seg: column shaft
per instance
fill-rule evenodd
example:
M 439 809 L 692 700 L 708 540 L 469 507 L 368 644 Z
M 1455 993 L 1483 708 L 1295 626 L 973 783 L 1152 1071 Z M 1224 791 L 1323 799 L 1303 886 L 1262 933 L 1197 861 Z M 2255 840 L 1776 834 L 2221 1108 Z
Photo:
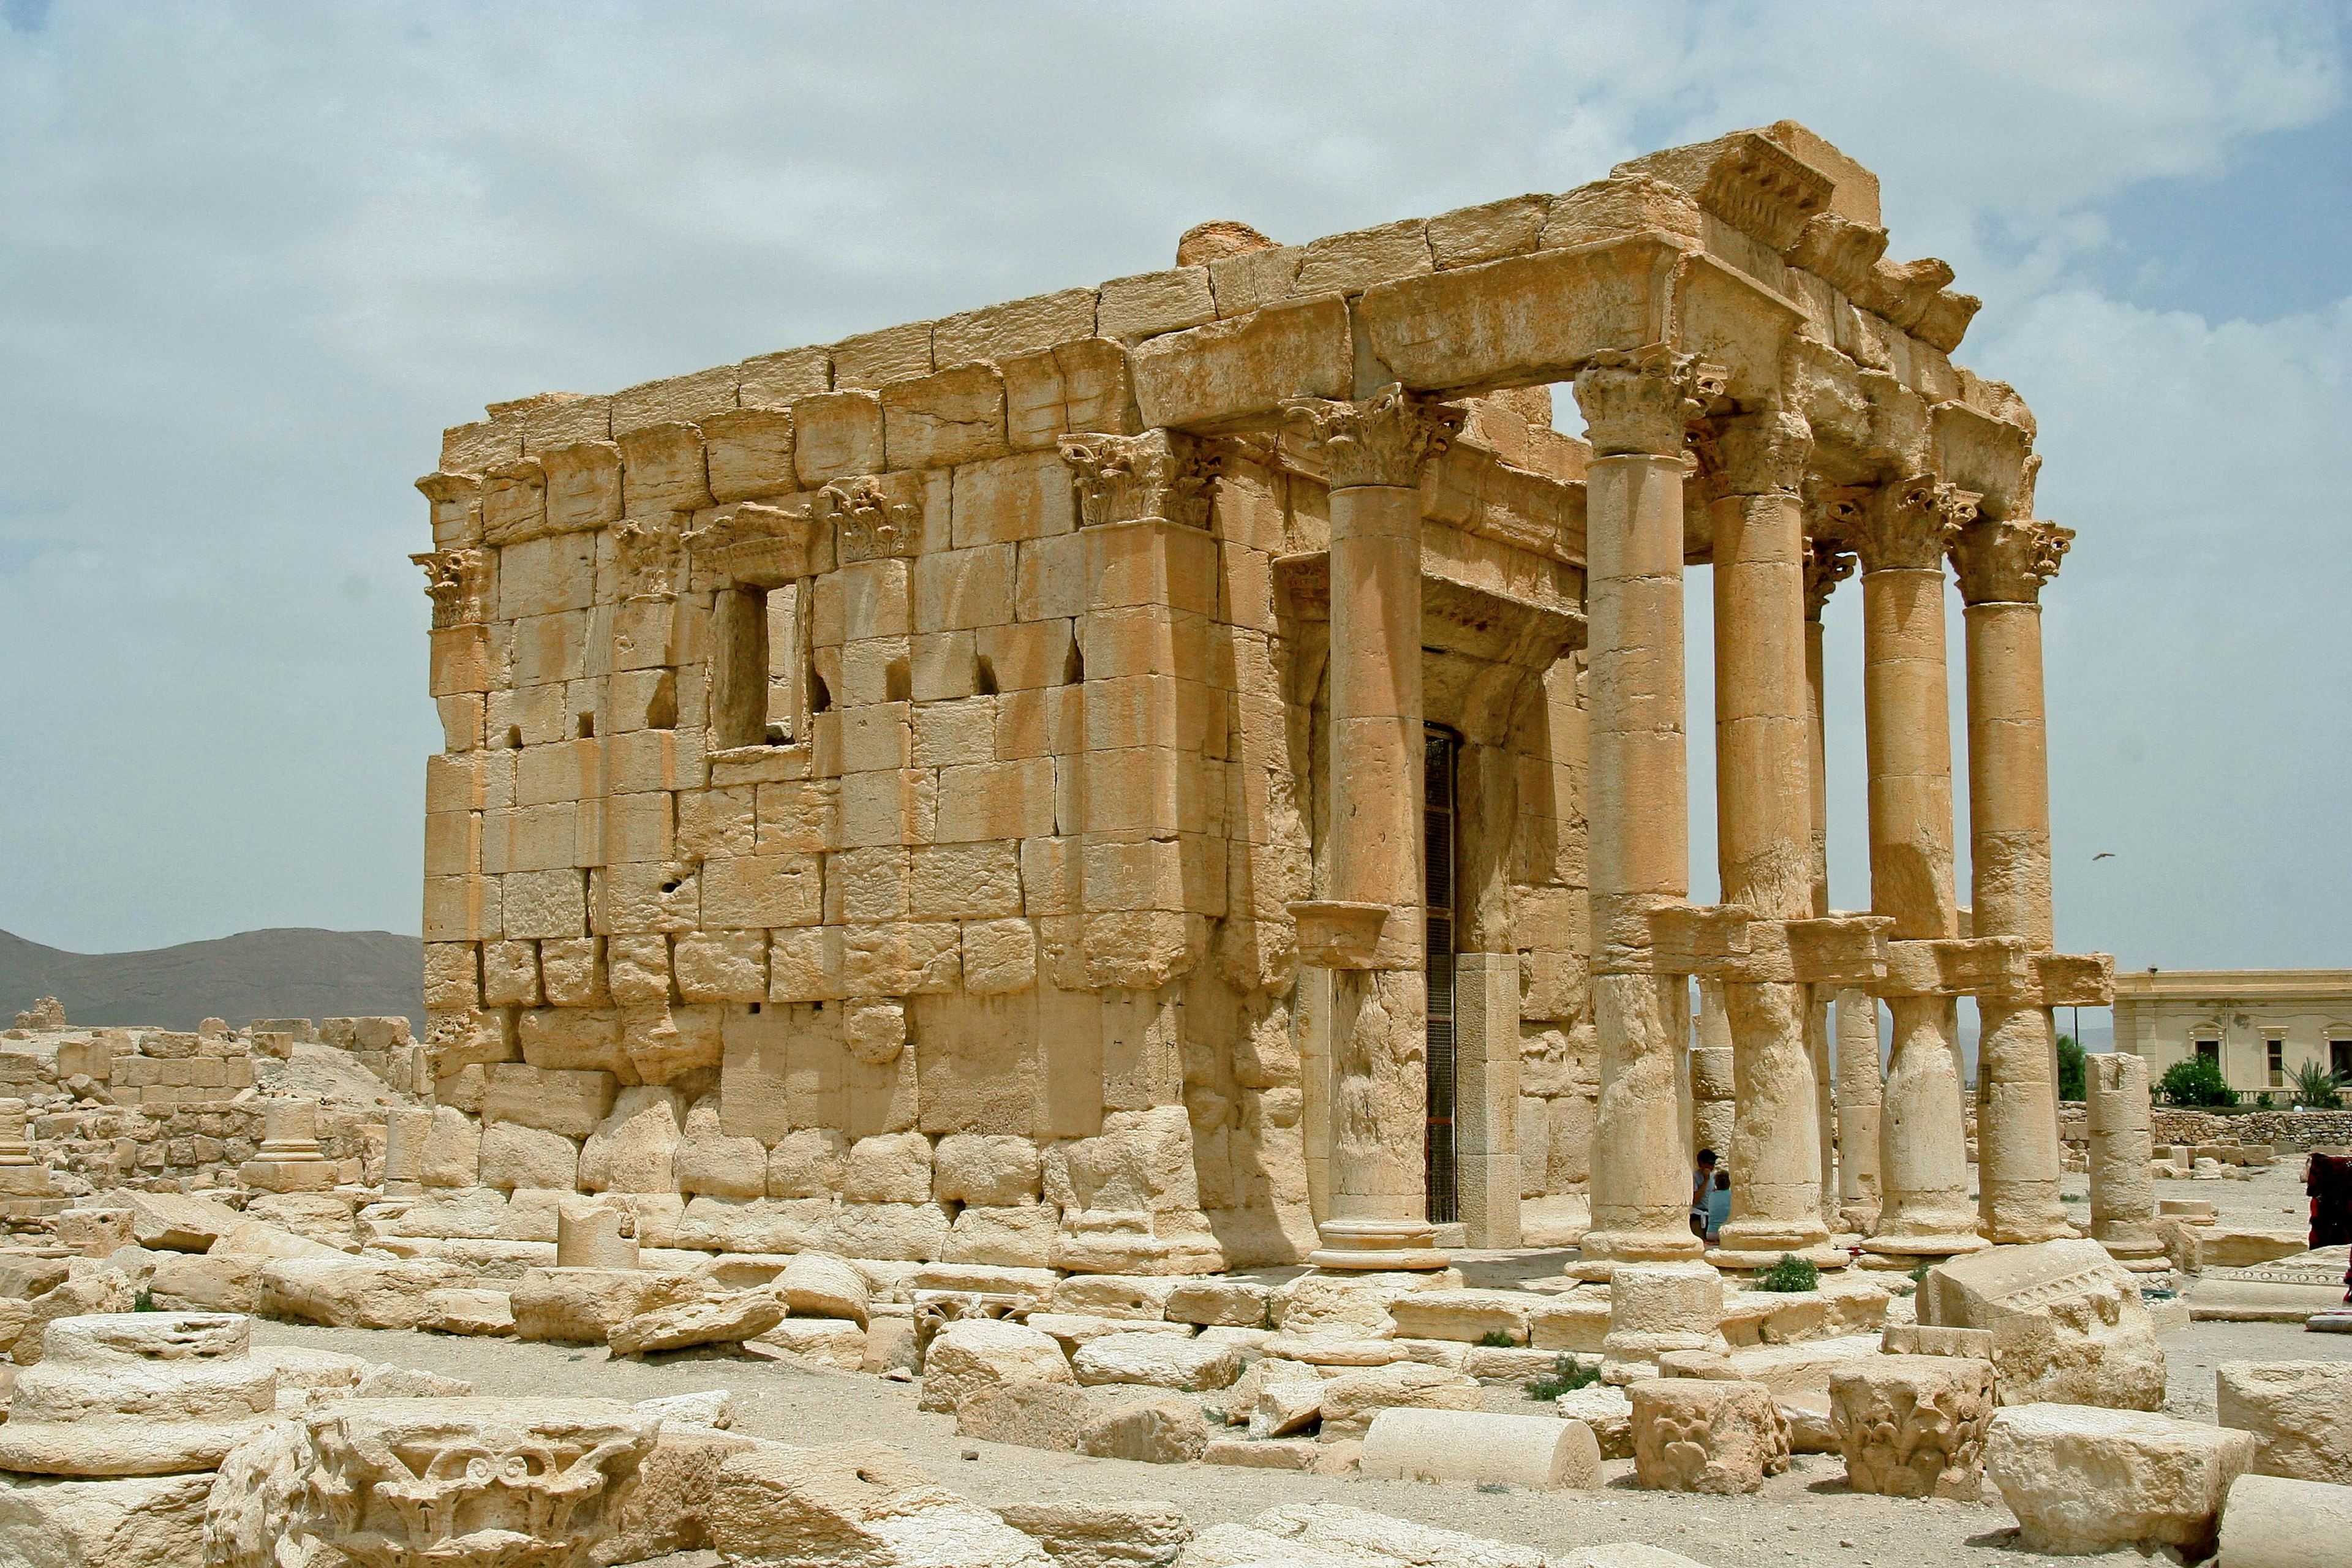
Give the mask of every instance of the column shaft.
M 1679 457 L 1636 452 L 1594 458 L 1588 474 L 1588 574 L 1591 784 L 1587 812 L 1596 965 L 1592 989 L 1601 1077 L 1591 1178 L 1592 1227 L 1582 1248 L 1585 1258 L 1608 1261 L 1688 1258 L 1702 1249 L 1686 1223 L 1688 1184 L 1677 1114 L 1677 1060 L 1687 1041 L 1687 1010 L 1667 993 L 1688 988 L 1684 976 L 1657 974 L 1646 961 L 1645 910 L 1688 897 L 1688 858 L 1683 639 L 1683 468 Z
M 1723 900 L 1769 921 L 1811 917 L 1814 889 L 1812 723 L 1806 663 L 1801 506 L 1793 490 L 1726 497 L 1713 504 L 1717 838 Z M 1722 988 L 1736 1055 L 1738 1168 L 1733 1173 L 1731 1217 L 1721 1230 L 1721 1261 L 1761 1267 L 1789 1251 L 1822 1247 L 1830 1234 L 1822 1217 L 1818 1088 L 1808 1035 L 1809 987 L 1799 984 L 1730 980 Z
M 1835 1019 L 1835 1079 L 1840 1142 L 1838 1150 L 1839 1219 L 1843 1228 L 1866 1234 L 1877 1225 L 1881 1205 L 1880 1138 L 1882 1092 L 1882 1055 L 1876 998 L 1859 989 L 1844 989 L 1838 993 Z
M 2053 942 L 2046 745 L 2039 604 L 2031 603 L 1970 603 L 1964 611 L 1966 628 L 1974 934 L 2024 937 L 2036 951 L 2050 951 Z M 2052 1012 L 2036 999 L 1982 995 L 1978 1086 L 1979 1209 L 1986 1235 L 1998 1243 L 2028 1243 L 2072 1236 L 2061 1198 L 2063 1158 L 2056 1130 L 2055 1032 Z
M 2161 1267 L 2167 1252 L 2157 1225 L 2158 1208 L 2153 1173 L 2152 1119 L 2147 1063 L 2137 1054 L 2117 1050 L 2091 1058 L 2086 1087 L 2090 1163 L 2091 1235 L 2130 1268 Z

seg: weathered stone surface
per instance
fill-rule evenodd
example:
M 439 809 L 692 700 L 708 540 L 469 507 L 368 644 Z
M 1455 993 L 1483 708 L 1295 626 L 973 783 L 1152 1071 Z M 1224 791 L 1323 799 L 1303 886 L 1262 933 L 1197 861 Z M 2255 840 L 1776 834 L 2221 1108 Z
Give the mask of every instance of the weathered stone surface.
M 1018 1377 L 1011 1381 L 982 1386 L 959 1400 L 955 1411 L 958 1435 L 986 1440 L 1051 1450 L 1075 1453 L 1086 1426 L 1096 1412 L 1092 1400 L 1076 1384 Z
M 1228 1387 L 1242 1373 L 1242 1356 L 1234 1347 L 1165 1333 L 1114 1333 L 1088 1341 L 1073 1358 L 1073 1371 L 1081 1384 L 1137 1384 L 1181 1390 L 1202 1391 Z
M 131 1239 L 140 1246 L 154 1250 L 205 1252 L 218 1236 L 242 1223 L 238 1212 L 213 1200 L 174 1193 L 123 1192 L 110 1196 L 110 1205 L 128 1208 L 132 1216 Z
M 527 1270 L 509 1295 L 516 1332 L 520 1340 L 593 1343 L 604 1342 L 615 1328 L 632 1319 L 701 1298 L 707 1289 L 701 1281 L 688 1276 L 623 1270 L 552 1268 Z
M 1272 1540 L 1279 1550 L 1244 1556 L 1215 1555 L 1214 1562 L 1234 1563 L 1269 1560 L 1303 1560 L 1318 1568 L 1337 1561 L 1370 1561 L 1461 1568 L 1545 1568 L 1546 1557 L 1536 1548 L 1499 1542 L 1360 1509 L 1334 1504 L 1291 1504 L 1269 1510 L 1255 1517 L 1247 1527 L 1217 1527 L 1224 1530 L 1247 1529 L 1262 1541 Z M 1188 1562 L 1204 1554 L 1189 1552 Z
M 820 1253 L 803 1252 L 792 1258 L 778 1278 L 777 1286 L 794 1315 L 850 1320 L 862 1324 L 867 1321 L 872 1298 L 864 1276 L 844 1259 Z
M 1265 1286 L 1245 1279 L 1181 1279 L 1169 1293 L 1162 1309 L 1168 1320 L 1205 1326 L 1259 1327 L 1266 1324 L 1270 1293 Z
M 1197 1404 L 1170 1394 L 1122 1405 L 1092 1419 L 1081 1432 L 1077 1450 L 1092 1457 L 1127 1459 L 1149 1463 L 1188 1463 L 1199 1459 L 1210 1438 L 1209 1427 Z
M 1150 1501 L 1065 1501 L 1010 1506 L 999 1510 L 1005 1522 L 1041 1543 L 1059 1568 L 1174 1568 L 1192 1531 L 1183 1513 L 1171 1503 Z
M 1601 1485 L 1601 1454 L 1592 1432 L 1580 1421 L 1464 1411 L 1391 1408 L 1378 1413 L 1366 1434 L 1360 1470 L 1368 1478 L 1507 1484 L 1536 1491 Z
M 91 1480 L 21 1477 L 0 1481 L 0 1561 L 30 1568 L 111 1568 L 152 1564 L 158 1568 L 195 1568 L 205 1562 L 205 1510 L 214 1478 L 207 1473 Z
M 848 1320 L 788 1318 L 758 1335 L 755 1342 L 763 1348 L 791 1355 L 804 1363 L 846 1372 L 882 1371 L 884 1367 L 867 1365 L 873 1347 L 869 1331 Z
M 1566 1417 L 1582 1422 L 1592 1431 L 1603 1459 L 1633 1458 L 1634 1452 L 1631 1398 L 1622 1386 L 1596 1384 L 1559 1395 L 1552 1404 Z
M 863 1568 L 1049 1568 L 1051 1560 L 1038 1543 L 991 1513 L 943 1489 L 897 1449 L 874 1442 L 794 1450 L 755 1450 L 730 1457 L 714 1481 L 709 1510 L 710 1544 L 728 1561 L 761 1564 L 835 1564 Z
M 1921 1325 L 1983 1329 L 1993 1333 L 2002 1404 L 2053 1402 L 2152 1411 L 2161 1405 L 2165 1388 L 2165 1359 L 2136 1280 L 2095 1241 L 2056 1241 L 2026 1246 L 1995 1247 L 1930 1268 L 1917 1294 Z
M 771 1289 L 752 1289 L 709 1296 L 646 1311 L 614 1325 L 606 1336 L 614 1356 L 639 1356 L 707 1344 L 738 1343 L 762 1334 L 783 1321 L 787 1309 L 779 1296 Z
M 1630 1387 L 1637 1482 L 1645 1489 L 1729 1494 L 1757 1490 L 1765 1478 L 1786 1468 L 1790 1452 L 1790 1434 L 1769 1391 L 1759 1384 L 1678 1379 L 1642 1380 Z
M 929 1342 L 923 1367 L 923 1389 L 919 1409 L 952 1414 L 961 1399 L 984 1386 L 1021 1379 L 1075 1384 L 1076 1378 L 1058 1344 L 1049 1336 L 1020 1324 L 991 1320 L 971 1320 L 949 1323 Z
M 1516 1345 L 1528 1342 L 1529 1305 L 1542 1299 L 1520 1291 L 1466 1289 L 1422 1291 L 1402 1295 L 1390 1304 L 1389 1311 L 1399 1337 L 1462 1341 L 1475 1344 L 1491 1333 L 1503 1333 Z
M 2021 1524 L 2020 1542 L 2029 1550 L 2056 1554 L 2088 1554 L 2137 1545 L 2146 1552 L 2170 1545 L 2193 1563 L 2212 1551 L 2221 1509 L 2231 1484 L 2252 1467 L 2256 1447 L 2252 1435 L 2150 1413 L 2039 1402 L 2007 1406 L 1995 1413 L 1986 1438 L 1985 1470 Z
M 718 1475 L 729 1458 L 744 1452 L 782 1450 L 786 1446 L 720 1429 L 719 1424 L 688 1422 L 648 1408 L 675 1401 L 642 1401 L 635 1407 L 644 1415 L 659 1415 L 661 1425 L 654 1447 L 639 1465 L 636 1483 L 623 1501 L 615 1531 L 591 1550 L 587 1562 L 598 1565 L 629 1563 L 674 1553 L 710 1550 L 709 1509 Z M 677 1399 L 708 1398 L 704 1395 L 686 1395 Z
M 209 1469 L 276 1409 L 276 1378 L 269 1367 L 248 1359 L 248 1319 L 232 1314 L 130 1313 L 61 1318 L 46 1326 L 42 1360 L 16 1378 L 5 1425 L 0 1425 L 0 1468 L 21 1473 L 98 1477 L 170 1474 Z
M 2258 1474 L 2352 1486 L 2352 1362 L 2228 1362 L 2217 1368 L 2217 1418 L 2219 1425 L 2252 1433 L 2257 1445 L 2252 1469 Z
M 415 1329 L 425 1311 L 425 1298 L 436 1290 L 464 1286 L 465 1271 L 445 1262 L 423 1258 L 404 1260 L 299 1258 L 273 1260 L 263 1270 L 263 1314 L 343 1328 Z
M 1912 1497 L 1930 1496 L 1970 1500 L 1978 1496 L 1985 1430 L 1994 1408 L 1994 1375 L 1990 1362 L 1944 1356 L 1881 1355 L 1864 1359 L 1851 1370 L 1836 1373 L 1831 1382 L 1832 1422 L 1851 1489 L 1858 1492 Z
M 421 1331 L 471 1336 L 503 1336 L 515 1332 L 515 1319 L 510 1298 L 502 1291 L 458 1288 L 430 1291 L 424 1297 L 416 1325 Z
M 2344 1568 L 2352 1563 L 2352 1488 L 2305 1480 L 2250 1474 L 2239 1477 L 2229 1488 L 2219 1531 L 2219 1563 L 2228 1568 Z
M 1326 1441 L 1363 1436 L 1380 1410 L 1395 1407 L 1473 1411 L 1483 1408 L 1484 1390 L 1473 1378 L 1415 1363 L 1399 1363 L 1342 1374 L 1324 1382 L 1319 1401 L 1322 1436 Z

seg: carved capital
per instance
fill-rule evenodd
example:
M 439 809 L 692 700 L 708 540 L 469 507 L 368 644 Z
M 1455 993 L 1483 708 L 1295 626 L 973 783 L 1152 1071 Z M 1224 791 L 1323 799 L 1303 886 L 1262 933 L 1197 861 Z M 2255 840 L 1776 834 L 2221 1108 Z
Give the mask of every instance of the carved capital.
M 1991 603 L 2037 603 L 2040 588 L 2056 574 L 2074 535 L 2074 531 L 2045 521 L 1979 518 L 1958 531 L 1950 550 L 1964 602 L 1971 605 Z
M 1712 422 L 1712 437 L 1706 456 L 1714 490 L 1722 496 L 1759 496 L 1798 493 L 1812 447 L 1810 426 L 1795 414 L 1773 409 L 1760 414 L 1735 416 Z
M 433 604 L 433 627 L 437 630 L 461 625 L 478 624 L 487 620 L 490 574 L 490 560 L 488 551 L 475 548 L 463 548 L 410 555 L 410 559 L 425 572 L 427 579 L 426 592 Z
M 1216 464 L 1202 442 L 1161 427 L 1133 436 L 1093 433 L 1065 434 L 1056 440 L 1060 456 L 1074 470 L 1082 526 L 1158 518 L 1185 526 L 1205 529 L 1208 524 Z
M 1973 517 L 1978 496 L 1924 475 L 1875 486 L 1861 507 L 1852 538 L 1865 574 L 1889 570 L 1939 570 L 1952 541 L 1965 521 Z
M 838 479 L 819 490 L 817 511 L 835 522 L 837 557 L 842 563 L 911 556 L 917 553 L 921 516 L 919 508 L 895 500 L 877 477 L 864 477 Z
M 1676 354 L 1658 344 L 1645 350 L 1598 354 L 1576 375 L 1573 391 L 1588 426 L 1588 437 L 1597 456 L 1639 454 L 1675 456 L 1683 452 L 1688 426 L 1702 411 L 1703 369 L 1692 355 Z
M 1852 551 L 1832 537 L 1808 539 L 1803 560 L 1806 619 L 1818 621 L 1836 584 L 1853 574 L 1858 562 Z
M 675 596 L 683 563 L 684 544 L 675 512 L 650 519 L 625 521 L 614 528 L 615 556 L 623 598 L 629 600 L 666 600 Z M 698 543 L 710 531 L 696 533 Z
M 1423 462 L 1444 450 L 1465 419 L 1464 412 L 1391 384 L 1366 400 L 1349 402 L 1310 398 L 1287 398 L 1281 406 L 1286 418 L 1315 445 L 1326 465 L 1329 484 L 1335 489 L 1373 485 L 1417 489 Z

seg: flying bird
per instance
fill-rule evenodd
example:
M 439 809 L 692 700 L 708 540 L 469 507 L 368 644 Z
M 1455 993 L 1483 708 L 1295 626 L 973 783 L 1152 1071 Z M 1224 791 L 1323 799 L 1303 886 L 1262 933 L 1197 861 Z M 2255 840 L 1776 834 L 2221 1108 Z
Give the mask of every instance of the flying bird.
M 2115 852 L 2102 852 L 2092 857 L 2095 862 L 2102 859 L 2115 858 Z

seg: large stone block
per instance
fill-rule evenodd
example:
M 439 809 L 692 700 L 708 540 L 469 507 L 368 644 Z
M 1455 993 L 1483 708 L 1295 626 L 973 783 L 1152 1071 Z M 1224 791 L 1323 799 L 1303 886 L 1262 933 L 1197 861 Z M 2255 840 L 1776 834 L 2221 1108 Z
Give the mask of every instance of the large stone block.
M 1192 1532 L 1183 1513 L 1171 1503 L 1148 1501 L 1120 1502 L 1059 1501 L 1008 1506 L 999 1510 L 1004 1521 L 1041 1542 L 1060 1568 L 1174 1568 Z
M 426 1298 L 434 1291 L 467 1284 L 466 1270 L 444 1260 L 422 1258 L 398 1260 L 293 1258 L 273 1260 L 264 1268 L 263 1314 L 342 1328 L 415 1329 L 425 1315 Z
M 215 1477 L 203 1473 L 93 1480 L 14 1477 L 0 1485 L 0 1560 L 31 1568 L 123 1568 L 130 1563 L 158 1568 L 196 1568 L 205 1562 L 205 1508 Z
M 871 1568 L 1049 1568 L 1052 1561 L 1035 1542 L 987 1511 L 943 1489 L 898 1449 L 876 1442 L 808 1449 L 757 1450 L 730 1457 L 716 1479 L 710 1502 L 709 1538 L 728 1562 L 761 1563 L 854 1563 Z
M 1580 1422 L 1550 1417 L 1391 1407 L 1375 1416 L 1365 1438 L 1360 1470 L 1368 1478 L 1434 1481 L 1466 1480 L 1484 1485 L 1511 1485 L 1533 1491 L 1599 1487 L 1601 1458 L 1594 1434 Z
M 1243 316 L 1152 339 L 1131 351 L 1130 362 L 1137 401 L 1144 425 L 1204 429 L 1265 420 L 1292 396 L 1346 397 L 1352 384 L 1353 356 L 1348 310 L 1339 294 L 1282 301 Z
M 2256 1442 L 2255 1473 L 2352 1487 L 2352 1362 L 2228 1362 L 2217 1368 L 2217 1421 L 2222 1426 L 2252 1433 Z
M 1241 1373 L 1244 1361 L 1237 1347 L 1170 1333 L 1143 1331 L 1108 1334 L 1087 1341 L 1072 1360 L 1076 1375 L 1080 1384 L 1134 1384 L 1195 1392 L 1229 1387 Z
M 1346 1373 L 1323 1383 L 1319 1402 L 1322 1437 L 1327 1441 L 1362 1437 L 1380 1411 L 1396 1407 L 1473 1411 L 1483 1408 L 1484 1390 L 1476 1381 L 1465 1375 L 1413 1362 L 1402 1362 Z
M 2048 1402 L 2147 1410 L 2159 1407 L 2165 1393 L 2165 1362 L 2153 1321 L 2141 1300 L 2137 1281 L 2095 1241 L 2075 1240 L 1995 1247 L 1930 1268 L 1916 1296 L 1921 1325 L 1989 1330 L 1993 1334 L 2001 1402 L 2007 1405 Z
M 2352 1568 L 2352 1487 L 2252 1474 L 2240 1477 L 2229 1488 L 2219 1532 L 2219 1563 L 2229 1568 Z
M 1027 1378 L 982 1386 L 960 1399 L 954 1410 L 959 1436 L 1061 1452 L 1076 1452 L 1084 1430 L 1095 1415 L 1092 1400 L 1075 1384 Z
M 612 1072 L 600 1069 L 548 1068 L 516 1063 L 491 1064 L 483 1105 L 485 1122 L 505 1121 L 560 1133 L 569 1138 L 584 1138 L 594 1132 L 611 1108 L 618 1085 Z M 612 1021 L 613 1048 L 617 1050 L 618 1016 L 608 1013 L 600 1016 Z M 585 1015 L 589 1009 L 557 1009 L 552 1012 Z M 526 1020 L 545 1015 L 525 1014 Z
M 522 1340 L 580 1343 L 604 1342 L 614 1329 L 630 1320 L 700 1299 L 709 1291 L 706 1283 L 696 1277 L 619 1269 L 556 1268 L 527 1269 L 509 1293 L 517 1336 Z
M 2257 1444 L 2251 1434 L 2146 1412 L 2037 1402 L 1996 1411 L 1986 1438 L 1986 1470 L 2021 1525 L 2020 1542 L 2029 1550 L 2059 1555 L 2092 1554 L 2135 1545 L 2144 1552 L 2172 1546 L 2189 1563 L 2211 1552 L 2222 1504 L 2232 1482 L 2252 1467 Z
M 982 1387 L 1023 1378 L 1073 1384 L 1076 1380 L 1058 1343 L 1044 1332 L 1008 1321 L 979 1319 L 950 1322 L 932 1339 L 925 1357 L 920 1410 L 952 1414 L 961 1399 Z
M 1199 1459 L 1209 1442 L 1209 1428 L 1198 1405 L 1190 1400 L 1171 1395 L 1137 1401 L 1099 1415 L 1080 1433 L 1079 1451 L 1089 1456 L 1150 1463 L 1188 1463 Z
M 1727 1494 L 1755 1491 L 1765 1478 L 1787 1468 L 1791 1451 L 1790 1434 L 1769 1388 L 1755 1383 L 1664 1378 L 1637 1381 L 1630 1389 L 1637 1482 L 1644 1489 Z
M 673 1163 L 683 1137 L 683 1108 L 677 1091 L 649 1085 L 623 1089 L 615 1095 L 612 1110 L 579 1150 L 578 1184 L 586 1190 L 638 1193 L 666 1193 L 678 1190 Z
M 1973 1500 L 1979 1493 L 1985 1429 L 1994 1408 L 1994 1372 L 1990 1362 L 1946 1356 L 1881 1355 L 1861 1358 L 1852 1369 L 1832 1374 L 1830 1385 L 1831 1422 L 1853 1491 L 1885 1495 Z

